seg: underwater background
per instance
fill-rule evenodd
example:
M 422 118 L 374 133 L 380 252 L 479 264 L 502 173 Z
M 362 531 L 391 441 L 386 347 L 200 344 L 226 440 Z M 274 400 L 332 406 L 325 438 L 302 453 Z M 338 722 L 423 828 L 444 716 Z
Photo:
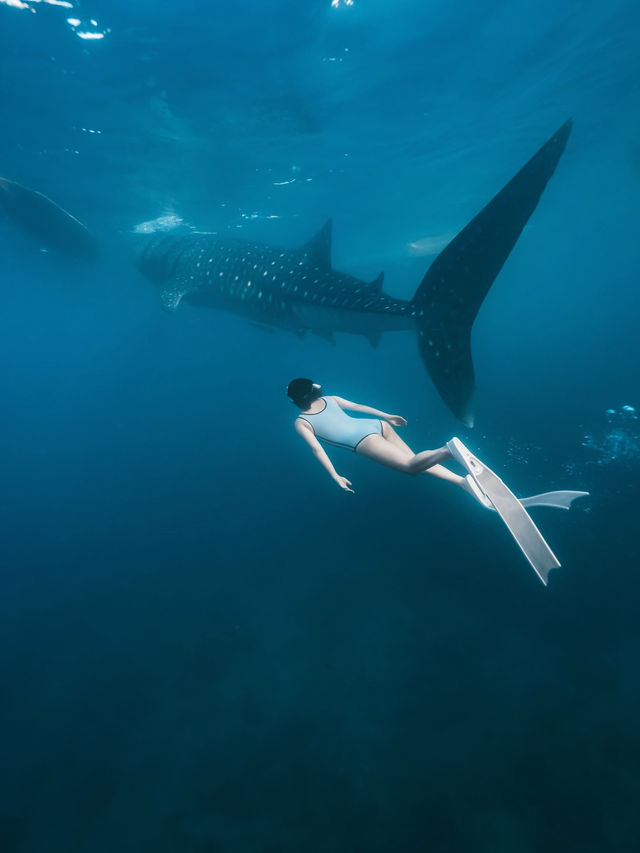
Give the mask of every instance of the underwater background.
M 157 3 L 0 0 L 1 175 L 45 193 L 85 222 L 101 241 L 100 263 L 80 262 L 48 251 L 0 217 L 1 581 L 0 606 L 0 844 L 6 853 L 45 851 L 322 852 L 381 851 L 636 851 L 640 748 L 638 504 L 640 485 L 639 193 L 640 189 L 640 8 L 634 2 L 349 0 Z M 294 248 L 334 217 L 333 266 L 370 281 L 384 268 L 386 292 L 410 299 L 434 256 L 571 115 L 576 125 L 555 175 L 477 317 L 472 340 L 477 379 L 475 429 L 467 430 L 447 411 L 422 366 L 413 334 L 389 334 L 375 350 L 362 338 L 339 336 L 335 347 L 318 338 L 268 333 L 235 316 L 184 305 L 173 315 L 161 310 L 157 291 L 135 268 L 141 234 L 178 223 Z M 537 509 L 535 519 L 563 564 L 544 588 L 501 524 L 462 493 L 429 477 L 409 479 L 339 449 L 330 454 L 357 494 L 341 493 L 295 435 L 285 387 L 293 376 L 310 376 L 330 392 L 407 417 L 403 437 L 420 450 L 459 435 L 521 495 L 559 487 L 592 492 L 569 513 Z

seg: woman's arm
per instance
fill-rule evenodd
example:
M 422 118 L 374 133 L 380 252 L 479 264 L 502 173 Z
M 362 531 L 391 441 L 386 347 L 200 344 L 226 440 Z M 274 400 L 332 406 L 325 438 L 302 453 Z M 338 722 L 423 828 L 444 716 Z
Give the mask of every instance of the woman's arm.
M 351 487 L 351 482 L 342 476 L 338 475 L 331 461 L 315 436 L 312 427 L 305 421 L 301 419 L 296 419 L 295 424 L 295 428 L 297 432 L 309 445 L 314 455 L 336 483 L 343 489 L 350 492 L 354 491 Z
M 372 415 L 383 419 L 396 426 L 407 426 L 406 420 L 400 416 L 386 413 L 371 407 L 359 404 L 334 396 L 333 398 L 341 408 Z

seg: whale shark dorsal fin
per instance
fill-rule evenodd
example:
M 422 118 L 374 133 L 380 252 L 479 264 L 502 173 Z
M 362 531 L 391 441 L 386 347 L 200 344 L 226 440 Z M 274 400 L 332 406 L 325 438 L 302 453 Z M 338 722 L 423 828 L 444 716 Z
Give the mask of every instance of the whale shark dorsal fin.
M 377 278 L 370 282 L 370 286 L 375 292 L 381 293 L 382 291 L 384 280 L 384 272 L 381 272 L 377 277 Z
M 328 219 L 322 227 L 311 240 L 304 244 L 301 250 L 307 257 L 310 263 L 313 265 L 327 269 L 331 269 L 331 248 L 332 220 Z
M 162 306 L 166 311 L 174 312 L 178 307 L 182 298 L 185 294 L 185 291 L 179 288 L 173 287 L 175 288 L 167 288 L 162 290 L 160 294 L 160 298 Z

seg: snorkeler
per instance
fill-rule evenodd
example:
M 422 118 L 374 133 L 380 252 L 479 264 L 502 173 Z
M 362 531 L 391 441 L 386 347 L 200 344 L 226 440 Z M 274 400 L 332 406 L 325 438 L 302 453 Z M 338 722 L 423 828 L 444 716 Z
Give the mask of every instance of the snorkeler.
M 556 491 L 518 499 L 495 473 L 482 462 L 455 436 L 443 447 L 416 453 L 398 436 L 393 427 L 407 425 L 403 417 L 386 413 L 369 406 L 354 403 L 336 396 L 323 396 L 321 386 L 306 378 L 297 378 L 288 383 L 287 394 L 300 411 L 295 420 L 295 429 L 310 447 L 315 456 L 336 483 L 344 490 L 353 493 L 351 480 L 338 474 L 320 442 L 351 450 L 385 466 L 409 475 L 427 473 L 459 486 L 469 493 L 484 507 L 497 513 L 505 524 L 543 583 L 547 583 L 548 572 L 561 565 L 526 511 L 528 507 L 545 506 L 568 510 L 574 500 L 589 493 L 574 491 Z M 440 463 L 453 459 L 467 472 L 466 476 L 457 475 Z M 372 417 L 354 418 L 349 416 L 346 409 Z
M 439 464 L 453 457 L 447 446 L 414 453 L 395 431 L 394 426 L 406 426 L 406 421 L 403 417 L 386 413 L 369 406 L 354 403 L 336 396 L 322 396 L 321 386 L 304 377 L 290 381 L 287 392 L 293 403 L 302 410 L 295 420 L 295 430 L 308 443 L 317 459 L 342 489 L 353 492 L 350 481 L 337 473 L 320 441 L 356 452 L 392 469 L 411 475 L 427 473 L 462 487 L 483 502 L 468 478 L 461 477 Z M 345 410 L 353 411 L 372 416 L 367 418 L 351 418 Z

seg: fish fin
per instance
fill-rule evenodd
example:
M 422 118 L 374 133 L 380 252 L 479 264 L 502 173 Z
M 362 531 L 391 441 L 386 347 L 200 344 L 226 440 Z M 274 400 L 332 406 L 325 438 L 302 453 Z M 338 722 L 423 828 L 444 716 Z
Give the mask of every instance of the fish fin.
M 0 207 L 4 208 L 8 217 L 21 228 L 30 234 L 47 249 L 51 249 L 80 258 L 95 259 L 98 255 L 98 245 L 93 236 L 82 222 L 41 193 L 4 178 L 0 178 Z
M 381 339 L 382 333 L 377 331 L 374 331 L 363 334 L 369 342 L 373 348 L 377 347 Z
M 336 342 L 334 336 L 333 332 L 329 331 L 322 331 L 314 330 L 314 333 L 318 336 L 322 338 L 330 343 L 335 345 Z
M 327 269 L 331 269 L 331 248 L 332 220 L 328 219 L 316 235 L 303 246 L 301 250 L 308 260 L 310 264 Z
M 369 285 L 374 291 L 378 293 L 382 293 L 382 291 L 384 280 L 384 272 L 381 272 Z
M 421 357 L 441 397 L 454 414 L 469 426 L 473 425 L 472 402 L 475 383 L 470 343 L 472 325 L 480 307 L 536 206 L 564 151 L 572 126 L 570 119 L 549 139 L 525 165 L 441 252 L 430 266 L 412 301 L 412 315 L 416 319 Z
M 267 326 L 263 324 L 255 322 L 250 322 L 250 325 L 255 328 L 256 328 L 265 333 L 271 334 L 275 334 L 275 330 L 273 327 Z
M 162 290 L 160 294 L 160 298 L 162 306 L 166 311 L 174 312 L 178 307 L 182 298 L 185 294 L 185 291 L 175 287 L 173 288 L 167 288 Z

